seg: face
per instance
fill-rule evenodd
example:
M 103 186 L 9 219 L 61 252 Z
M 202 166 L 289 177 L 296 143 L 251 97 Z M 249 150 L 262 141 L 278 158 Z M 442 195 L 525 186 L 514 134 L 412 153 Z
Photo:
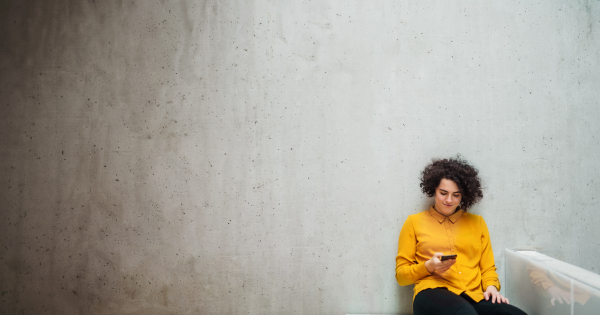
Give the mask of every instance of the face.
M 458 187 L 454 181 L 443 178 L 440 182 L 435 192 L 435 209 L 440 213 L 445 216 L 452 215 L 460 204 L 462 196 L 460 192 Z

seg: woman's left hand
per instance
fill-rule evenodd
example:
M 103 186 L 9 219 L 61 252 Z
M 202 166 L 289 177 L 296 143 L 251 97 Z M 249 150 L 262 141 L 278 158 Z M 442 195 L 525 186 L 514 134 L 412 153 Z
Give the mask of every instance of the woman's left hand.
M 487 302 L 491 297 L 492 304 L 496 302 L 500 303 L 504 303 L 509 304 L 509 300 L 500 294 L 495 286 L 491 285 L 487 287 L 485 292 L 484 293 L 484 297 Z

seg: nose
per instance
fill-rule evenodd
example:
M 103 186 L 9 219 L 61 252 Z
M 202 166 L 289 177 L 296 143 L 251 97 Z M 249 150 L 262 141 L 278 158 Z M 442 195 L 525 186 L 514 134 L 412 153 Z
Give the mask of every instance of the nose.
M 450 194 L 448 194 L 446 200 L 446 202 L 451 203 L 453 198 L 452 199 L 452 195 Z

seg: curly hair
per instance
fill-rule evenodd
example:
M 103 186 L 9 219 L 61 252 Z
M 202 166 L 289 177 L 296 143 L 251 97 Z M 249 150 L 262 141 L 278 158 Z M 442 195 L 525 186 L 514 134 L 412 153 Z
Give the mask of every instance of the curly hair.
M 457 184 L 462 196 L 460 206 L 465 211 L 480 200 L 483 196 L 482 189 L 477 169 L 470 165 L 458 155 L 456 158 L 440 159 L 435 159 L 422 171 L 420 179 L 421 181 L 420 186 L 422 190 L 427 196 L 432 197 L 435 195 L 435 191 L 443 178 L 451 180 Z

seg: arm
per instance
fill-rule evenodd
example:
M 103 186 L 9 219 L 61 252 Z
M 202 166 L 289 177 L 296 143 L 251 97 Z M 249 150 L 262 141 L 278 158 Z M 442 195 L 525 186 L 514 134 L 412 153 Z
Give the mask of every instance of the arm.
M 485 221 L 481 217 L 481 225 L 482 231 L 481 240 L 482 252 L 479 265 L 481 272 L 481 280 L 483 289 L 486 290 L 489 286 L 493 286 L 499 291 L 501 286 L 496 272 L 496 268 L 493 253 L 488 229 Z
M 482 287 L 484 290 L 484 297 L 486 301 L 491 299 L 492 303 L 505 303 L 509 304 L 509 300 L 507 299 L 499 293 L 500 288 L 500 284 L 496 270 L 492 247 L 487 226 L 483 218 L 481 218 L 481 222 L 482 232 L 481 239 L 482 253 L 479 264 L 481 272 Z
M 430 275 L 430 274 L 424 264 L 419 264 L 416 260 L 416 248 L 417 240 L 411 218 L 409 215 L 403 226 L 400 234 L 398 246 L 398 253 L 396 257 L 396 278 L 398 283 L 402 286 L 413 284 L 420 279 Z
M 543 269 L 533 265 L 534 264 L 530 264 L 527 268 L 529 272 L 529 276 L 532 283 L 535 287 L 540 288 L 546 290 L 551 287 L 555 286 L 555 284 L 551 281 L 547 275 L 547 274 Z
M 570 305 L 571 301 L 571 296 L 570 291 L 563 290 L 563 289 L 555 285 L 553 281 L 549 279 L 547 272 L 542 268 L 540 268 L 532 264 L 530 264 L 527 268 L 529 272 L 530 279 L 532 283 L 538 291 L 545 292 L 549 295 L 551 305 L 554 306 L 556 300 L 561 304 L 565 302 Z

